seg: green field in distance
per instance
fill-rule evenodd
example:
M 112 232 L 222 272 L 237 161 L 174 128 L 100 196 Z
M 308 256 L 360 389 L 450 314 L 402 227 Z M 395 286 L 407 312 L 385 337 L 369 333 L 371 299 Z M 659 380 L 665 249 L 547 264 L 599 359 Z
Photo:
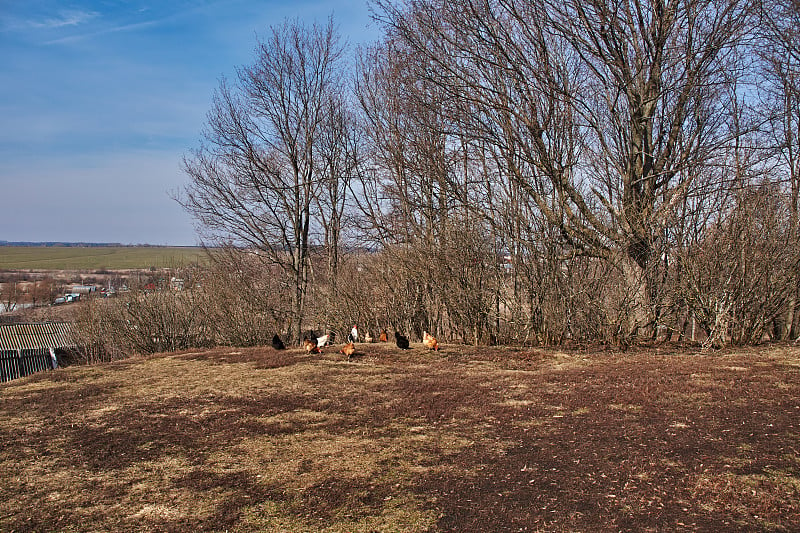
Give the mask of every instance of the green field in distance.
M 205 261 L 205 251 L 197 247 L 189 247 L 107 246 L 94 247 L 24 246 L 0 246 L 0 270 L 110 270 L 164 268 L 177 268 Z

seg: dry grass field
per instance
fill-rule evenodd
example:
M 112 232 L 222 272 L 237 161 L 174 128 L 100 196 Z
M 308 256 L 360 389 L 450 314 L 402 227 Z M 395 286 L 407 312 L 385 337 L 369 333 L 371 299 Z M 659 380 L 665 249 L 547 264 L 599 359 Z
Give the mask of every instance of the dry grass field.
M 447 531 L 800 531 L 800 348 L 775 346 L 707 354 L 651 349 L 621 354 L 444 346 L 438 354 L 416 345 L 404 353 L 387 344 L 361 344 L 352 363 L 330 346 L 320 357 L 293 350 L 219 348 L 214 350 L 152 356 L 96 366 L 71 367 L 0 385 L 0 531 L 432 532 Z

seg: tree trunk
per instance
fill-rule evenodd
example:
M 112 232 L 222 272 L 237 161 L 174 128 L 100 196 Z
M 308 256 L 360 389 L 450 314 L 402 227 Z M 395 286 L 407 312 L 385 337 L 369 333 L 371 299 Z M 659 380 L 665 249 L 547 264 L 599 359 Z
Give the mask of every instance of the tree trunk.
M 624 331 L 620 332 L 621 340 L 625 341 L 643 333 L 643 329 L 651 326 L 653 322 L 651 299 L 646 269 L 629 255 L 625 255 L 620 261 L 623 273 L 625 286 L 623 296 L 626 302 Z

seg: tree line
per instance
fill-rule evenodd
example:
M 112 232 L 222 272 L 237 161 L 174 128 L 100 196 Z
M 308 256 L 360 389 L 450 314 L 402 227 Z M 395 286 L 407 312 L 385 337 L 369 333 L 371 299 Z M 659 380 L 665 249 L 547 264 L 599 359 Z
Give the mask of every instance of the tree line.
M 193 215 L 216 261 L 204 275 L 203 286 L 227 287 L 230 321 L 244 327 L 260 316 L 260 327 L 298 343 L 307 329 L 348 331 L 353 322 L 373 331 L 397 329 L 418 337 L 426 330 L 450 341 L 482 344 L 531 342 L 545 344 L 602 342 L 622 346 L 641 341 L 701 339 L 707 346 L 758 343 L 765 339 L 795 339 L 800 333 L 798 290 L 798 193 L 800 185 L 800 4 L 795 0 L 539 0 L 373 1 L 372 9 L 384 33 L 380 41 L 351 51 L 338 35 L 334 21 L 309 25 L 291 20 L 272 28 L 258 44 L 253 62 L 219 83 L 198 147 L 183 158 L 189 182 L 176 199 Z

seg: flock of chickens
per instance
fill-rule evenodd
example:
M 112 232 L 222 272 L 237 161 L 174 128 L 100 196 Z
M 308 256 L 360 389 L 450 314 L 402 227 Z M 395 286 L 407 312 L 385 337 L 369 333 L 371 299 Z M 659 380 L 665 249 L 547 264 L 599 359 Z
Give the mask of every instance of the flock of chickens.
M 314 338 L 304 337 L 303 346 L 307 353 L 322 353 L 321 348 L 331 344 L 331 337 L 328 333 L 322 336 Z M 357 332 L 354 325 L 353 332 L 348 338 L 349 342 L 342 347 L 339 352 L 347 356 L 349 361 L 355 352 L 355 342 L 357 339 Z M 431 350 L 439 351 L 439 344 L 436 338 L 426 332 L 423 332 L 422 344 Z M 404 350 L 409 349 L 410 345 L 409 339 L 397 331 L 394 334 L 397 347 Z M 276 333 L 272 340 L 272 347 L 277 350 L 282 350 L 287 347 Z M 379 337 L 379 342 L 388 342 L 388 333 L 384 328 Z M 364 338 L 365 342 L 370 343 L 374 341 L 368 332 Z

